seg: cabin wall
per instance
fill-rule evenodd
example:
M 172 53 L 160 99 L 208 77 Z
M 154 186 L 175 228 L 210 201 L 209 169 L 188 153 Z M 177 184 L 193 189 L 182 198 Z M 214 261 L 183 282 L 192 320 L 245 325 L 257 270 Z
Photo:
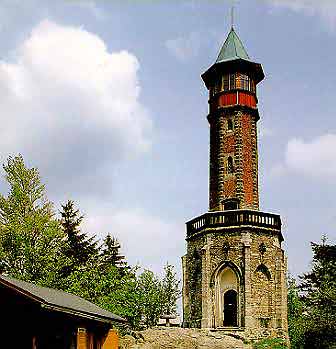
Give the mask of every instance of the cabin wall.
M 110 329 L 110 324 L 84 319 L 77 316 L 49 310 L 42 307 L 40 302 L 33 300 L 22 294 L 0 285 L 0 304 L 2 316 L 2 343 L 7 343 L 16 348 L 47 349 L 118 349 L 118 335 L 116 331 Z

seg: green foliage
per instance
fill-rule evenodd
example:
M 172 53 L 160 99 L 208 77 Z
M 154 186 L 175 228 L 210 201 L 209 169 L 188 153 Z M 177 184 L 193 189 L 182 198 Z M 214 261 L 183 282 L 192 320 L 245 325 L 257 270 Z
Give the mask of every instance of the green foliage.
M 176 272 L 174 270 L 174 266 L 170 265 L 169 266 L 168 262 L 164 268 L 165 274 L 164 278 L 162 282 L 163 294 L 163 314 L 170 315 L 176 315 L 177 306 L 177 302 L 181 295 L 180 282 L 177 278 Z
M 65 247 L 64 253 L 71 261 L 71 268 L 66 269 L 66 274 L 70 273 L 72 269 L 85 265 L 90 259 L 97 257 L 98 253 L 97 241 L 94 241 L 94 237 L 88 237 L 87 234 L 80 232 L 80 225 L 84 217 L 84 216 L 80 214 L 79 209 L 76 209 L 72 200 L 68 200 L 64 205 L 61 205 L 62 209 L 60 213 L 61 215 L 61 224 L 64 232 L 67 238 L 68 243 Z
M 162 314 L 162 310 L 165 306 L 164 289 L 160 280 L 155 276 L 153 272 L 146 270 L 137 276 L 137 269 L 131 269 L 119 268 L 112 265 L 107 269 L 100 269 L 99 262 L 87 266 L 72 273 L 68 279 L 69 285 L 66 291 L 76 294 L 99 305 L 104 308 L 128 319 L 130 324 L 133 329 L 138 329 L 143 326 L 147 327 L 151 327 L 156 325 L 159 318 Z
M 289 336 L 291 344 L 291 349 L 300 349 L 304 348 L 305 319 L 303 315 L 304 305 L 299 295 L 299 290 L 297 285 L 295 279 L 288 277 L 288 320 Z
M 78 270 L 71 274 L 69 278 L 69 286 L 66 291 L 73 293 L 82 297 L 112 312 L 128 319 L 131 327 L 136 328 L 139 326 L 141 315 L 139 296 L 137 290 L 137 285 L 136 270 L 129 270 L 121 272 L 119 268 L 112 266 L 104 270 L 104 273 L 99 272 L 99 265 L 96 263 L 90 263 L 83 269 Z
M 327 244 L 324 238 L 321 244 L 312 243 L 313 257 L 312 270 L 300 277 L 301 283 L 298 287 L 293 279 L 289 279 L 288 298 L 288 316 L 289 334 L 291 342 L 291 348 L 296 349 L 315 348 L 319 349 L 336 348 L 336 304 L 336 246 Z
M 277 338 L 267 338 L 253 344 L 253 348 L 256 349 L 287 349 L 288 347 L 283 339 Z
M 120 255 L 120 251 L 121 245 L 116 238 L 115 238 L 109 234 L 103 239 L 103 244 L 101 248 L 101 257 L 100 255 L 101 262 L 104 266 L 108 266 L 111 265 L 115 266 L 126 267 L 126 263 L 124 261 L 124 256 Z
M 141 303 L 142 315 L 142 319 L 144 322 L 145 326 L 150 327 L 156 325 L 159 319 L 162 314 L 164 303 L 164 299 L 163 288 L 160 280 L 156 277 L 152 271 L 146 270 L 138 276 L 138 285 L 139 299 Z
M 313 266 L 311 272 L 304 274 L 301 278 L 302 282 L 300 286 L 303 296 L 303 300 L 305 307 L 305 323 L 306 327 L 304 337 L 305 348 L 329 348 L 336 347 L 336 256 L 336 245 L 328 245 L 324 238 L 321 244 L 312 243 L 313 257 Z
M 98 247 L 96 240 L 81 232 L 80 227 L 83 217 L 75 206 L 73 201 L 69 200 L 62 206 L 61 219 L 56 218 L 53 205 L 46 197 L 45 188 L 41 181 L 37 168 L 26 168 L 22 156 L 9 157 L 4 167 L 5 177 L 9 187 L 8 196 L 0 195 L 0 271 L 16 278 L 42 285 L 64 290 L 80 296 L 110 311 L 128 319 L 132 329 L 138 329 L 144 325 L 149 327 L 155 325 L 163 312 L 170 314 L 176 313 L 176 301 L 180 295 L 179 284 L 172 266 L 167 264 L 165 268 L 165 276 L 163 280 L 158 279 L 151 271 L 146 270 L 137 276 L 138 269 L 129 267 L 119 253 L 120 245 L 118 241 L 109 235 L 104 240 L 102 246 Z
M 3 168 L 5 172 L 5 178 L 9 187 L 8 196 L 0 195 L 0 265 L 1 271 L 19 279 L 30 281 L 43 285 L 58 285 L 59 275 L 60 270 L 68 263 L 67 259 L 62 253 L 64 242 L 64 235 L 55 215 L 52 203 L 46 199 L 44 186 L 41 182 L 37 168 L 26 168 L 23 158 L 19 155 L 15 157 L 9 157 Z

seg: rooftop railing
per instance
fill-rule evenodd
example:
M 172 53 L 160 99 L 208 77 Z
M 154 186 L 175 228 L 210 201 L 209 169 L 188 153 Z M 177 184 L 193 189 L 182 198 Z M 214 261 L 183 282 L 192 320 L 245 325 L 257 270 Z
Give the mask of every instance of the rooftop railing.
M 186 223 L 187 227 L 187 236 L 194 234 L 203 230 L 206 228 L 237 227 L 249 226 L 265 228 L 269 228 L 281 231 L 281 219 L 279 215 L 250 210 L 231 210 L 229 211 L 219 211 L 209 212 L 202 215 Z

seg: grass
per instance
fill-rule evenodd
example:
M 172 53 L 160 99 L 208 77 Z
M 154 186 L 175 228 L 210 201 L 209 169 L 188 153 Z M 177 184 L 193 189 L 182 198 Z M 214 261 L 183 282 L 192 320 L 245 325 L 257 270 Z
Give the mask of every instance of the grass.
M 253 344 L 253 348 L 256 349 L 287 349 L 288 347 L 286 343 L 283 339 L 277 338 L 268 338 L 261 340 Z

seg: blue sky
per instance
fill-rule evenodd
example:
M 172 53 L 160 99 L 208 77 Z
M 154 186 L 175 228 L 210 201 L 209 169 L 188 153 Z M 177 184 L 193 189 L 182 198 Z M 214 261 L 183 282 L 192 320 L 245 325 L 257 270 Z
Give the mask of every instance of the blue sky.
M 1 0 L 0 7 L 0 99 L 2 123 L 0 138 L 0 159 L 3 163 L 9 155 L 22 153 L 27 163 L 38 168 L 47 187 L 48 196 L 58 209 L 67 198 L 74 199 L 85 214 L 84 230 L 102 237 L 109 232 L 119 238 L 128 261 L 159 272 L 167 261 L 180 268 L 180 258 L 185 252 L 185 222 L 208 209 L 208 156 L 207 91 L 199 76 L 215 61 L 218 51 L 230 28 L 230 1 L 223 1 L 77 0 L 44 1 L 40 0 Z M 250 56 L 263 65 L 267 77 L 258 89 L 260 115 L 259 128 L 260 201 L 262 210 L 281 214 L 290 273 L 297 275 L 308 269 L 311 256 L 310 241 L 319 242 L 323 233 L 335 242 L 336 124 L 334 106 L 336 79 L 336 5 L 334 1 L 294 0 L 241 1 L 236 4 L 235 27 Z

